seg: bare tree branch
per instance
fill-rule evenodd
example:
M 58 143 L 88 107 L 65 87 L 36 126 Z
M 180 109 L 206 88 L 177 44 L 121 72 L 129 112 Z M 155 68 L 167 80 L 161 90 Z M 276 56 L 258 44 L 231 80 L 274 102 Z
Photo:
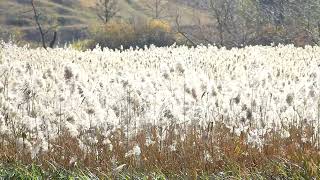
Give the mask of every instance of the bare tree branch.
M 148 1 L 145 6 L 151 11 L 153 15 L 152 15 L 154 19 L 160 19 L 165 17 L 169 17 L 170 16 L 164 15 L 163 14 L 165 13 L 163 13 L 167 8 L 168 2 L 164 0 L 146 0 Z
M 56 41 L 57 37 L 57 33 L 58 32 L 54 31 L 53 38 L 50 43 L 49 47 L 52 48 L 53 48 L 54 45 Z
M 35 6 L 34 1 L 35 0 L 31 0 L 31 4 L 33 9 L 34 15 L 34 19 L 38 27 L 39 32 L 41 37 L 42 45 L 44 49 L 48 49 L 47 48 L 45 40 L 45 35 L 42 29 L 42 27 L 39 21 L 39 15 Z
M 34 0 L 31 0 L 31 4 L 33 13 L 34 15 L 34 19 L 38 28 L 40 35 L 43 49 L 47 49 L 46 40 L 46 34 L 51 30 L 49 29 L 45 32 L 44 32 L 40 22 L 40 15 L 37 10 L 35 5 Z M 49 47 L 52 48 L 53 48 L 54 45 L 56 41 L 57 37 L 57 33 L 58 32 L 54 31 L 53 38 L 50 43 Z
M 186 33 L 181 30 L 181 27 L 179 21 L 180 16 L 178 14 L 176 17 L 176 22 L 175 20 L 176 24 L 177 30 L 179 34 L 181 34 L 186 40 L 187 38 L 187 42 L 188 41 L 194 46 L 196 46 L 196 43 L 193 42 L 186 34 Z
M 118 12 L 119 10 L 117 7 L 117 0 L 97 0 L 96 7 L 97 12 L 97 16 L 105 23 L 107 24 Z

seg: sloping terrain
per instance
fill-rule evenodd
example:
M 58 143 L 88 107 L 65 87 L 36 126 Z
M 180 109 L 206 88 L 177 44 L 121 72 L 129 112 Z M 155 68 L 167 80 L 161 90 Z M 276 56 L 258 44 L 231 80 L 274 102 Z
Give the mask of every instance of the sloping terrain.
M 96 14 L 95 6 L 96 0 L 38 0 L 36 3 L 38 9 L 41 14 L 43 25 L 45 29 L 56 29 L 59 33 L 58 39 L 60 43 L 68 42 L 79 39 L 86 38 L 88 35 L 88 27 L 99 22 L 99 20 Z M 0 0 L 0 37 L 2 32 L 18 32 L 25 40 L 34 41 L 38 41 L 40 40 L 33 18 L 32 9 L 30 4 L 30 0 Z M 183 18 L 181 23 L 187 25 L 195 23 L 197 18 L 201 19 L 202 22 L 207 22 L 209 18 L 207 14 L 204 10 L 189 3 L 181 3 L 181 1 L 170 1 L 165 11 L 163 11 L 163 17 L 174 24 L 174 18 L 178 12 Z M 120 18 L 126 20 L 145 20 L 153 17 L 153 10 L 146 4 L 151 2 L 150 1 L 142 0 L 118 0 L 118 7 L 119 11 L 116 18 Z

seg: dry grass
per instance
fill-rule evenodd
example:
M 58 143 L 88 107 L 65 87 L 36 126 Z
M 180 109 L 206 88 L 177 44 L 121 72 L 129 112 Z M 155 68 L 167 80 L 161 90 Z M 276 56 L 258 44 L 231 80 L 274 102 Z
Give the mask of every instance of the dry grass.
M 66 133 L 64 133 L 53 142 L 48 152 L 42 152 L 36 158 L 31 159 L 30 153 L 18 147 L 15 142 L 16 137 L 2 137 L 2 142 L 9 141 L 8 145 L 0 144 L 0 158 L 3 163 L 9 163 L 36 164 L 45 169 L 53 165 L 59 166 L 71 170 L 76 167 L 84 168 L 100 176 L 109 175 L 114 175 L 121 172 L 161 172 L 167 176 L 174 174 L 184 177 L 198 177 L 206 174 L 210 175 L 215 174 L 231 177 L 263 177 L 267 178 L 276 177 L 319 177 L 320 172 L 319 168 L 320 158 L 319 150 L 316 146 L 316 142 L 302 142 L 302 135 L 308 132 L 312 132 L 308 125 L 303 128 L 291 126 L 289 138 L 281 138 L 277 132 L 273 131 L 264 138 L 266 142 L 262 147 L 257 148 L 247 144 L 246 134 L 242 133 L 239 138 L 222 124 L 220 124 L 209 130 L 195 126 L 183 127 L 179 125 L 173 125 L 165 127 L 156 127 L 158 126 L 146 127 L 140 131 L 127 142 L 123 129 L 119 129 L 110 134 L 109 138 L 113 147 L 111 150 L 109 145 L 102 142 L 106 139 L 99 135 L 99 130 L 82 134 L 78 139 L 84 139 L 91 136 L 96 136 L 98 141 L 91 143 L 88 141 L 86 150 L 80 146 L 77 139 Z M 136 145 L 139 145 L 141 152 L 140 156 L 132 156 L 126 157 L 126 153 Z M 150 137 L 154 144 L 146 145 L 147 137 Z M 312 139 L 313 133 L 307 133 L 308 138 Z M 173 148 L 174 141 L 177 145 Z M 300 173 L 296 176 L 293 176 L 295 173 Z M 185 135 L 185 139 L 180 137 Z

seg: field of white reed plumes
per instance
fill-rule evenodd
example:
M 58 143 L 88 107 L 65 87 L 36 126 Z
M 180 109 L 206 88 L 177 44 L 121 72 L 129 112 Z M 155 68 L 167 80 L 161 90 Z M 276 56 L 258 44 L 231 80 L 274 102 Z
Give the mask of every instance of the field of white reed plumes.
M 160 156 L 154 158 L 156 163 L 161 160 L 161 153 L 166 152 L 166 157 L 180 157 L 182 153 L 189 152 L 205 164 L 202 167 L 217 167 L 222 157 L 215 157 L 218 152 L 225 151 L 217 144 L 227 141 L 228 137 L 239 140 L 240 144 L 232 145 L 233 156 L 247 156 L 239 147 L 255 148 L 255 154 L 266 152 L 272 138 L 274 143 L 277 135 L 279 142 L 294 138 L 298 148 L 303 146 L 317 149 L 319 142 L 320 108 L 320 47 L 297 48 L 289 45 L 285 46 L 269 47 L 258 46 L 227 50 L 211 46 L 200 46 L 195 48 L 181 47 L 152 48 L 119 51 L 99 48 L 82 52 L 70 48 L 42 49 L 31 49 L 27 47 L 18 47 L 9 43 L 2 43 L 0 47 L 0 130 L 2 151 L 16 149 L 1 156 L 8 158 L 13 157 L 30 156 L 29 161 L 39 160 L 40 157 L 51 160 L 57 150 L 61 159 L 72 165 L 84 157 L 85 164 L 89 161 L 87 156 L 92 156 L 90 163 L 108 161 L 111 165 L 106 170 L 116 170 L 123 165 L 147 166 L 150 152 L 158 152 Z M 68 150 L 64 143 L 76 144 L 73 150 Z M 212 134 L 219 135 L 221 142 L 214 143 L 216 138 Z M 279 154 L 283 154 L 279 145 Z M 183 148 L 188 146 L 189 150 Z

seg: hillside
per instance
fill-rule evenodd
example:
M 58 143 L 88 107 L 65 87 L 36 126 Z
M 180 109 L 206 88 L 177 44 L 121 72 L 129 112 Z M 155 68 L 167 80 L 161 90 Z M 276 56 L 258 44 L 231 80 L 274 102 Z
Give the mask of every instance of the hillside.
M 86 38 L 88 34 L 88 27 L 93 24 L 99 23 L 99 19 L 97 17 L 95 9 L 95 0 L 39 0 L 41 1 L 36 1 L 39 11 L 46 20 L 42 21 L 48 23 L 43 25 L 45 27 L 52 27 L 57 30 L 59 34 L 58 39 L 60 43 L 68 42 L 79 39 Z M 32 41 L 39 41 L 38 33 L 34 22 L 32 18 L 33 16 L 29 0 L 0 0 L 0 36 L 2 32 L 14 32 L 21 35 L 25 40 Z M 173 23 L 173 18 L 176 13 L 177 7 L 179 7 L 179 13 L 183 17 L 182 24 L 186 25 L 190 25 L 196 22 L 194 17 L 199 17 L 202 22 L 208 22 L 208 16 L 206 11 L 191 4 L 186 0 L 182 0 L 178 1 L 170 1 L 168 5 L 169 8 L 163 12 L 165 18 Z M 138 21 L 152 18 L 153 11 L 147 6 L 148 1 L 144 0 L 118 0 L 118 7 L 119 11 L 116 18 L 133 21 Z M 2 33 L 2 36 L 6 36 L 6 33 Z

